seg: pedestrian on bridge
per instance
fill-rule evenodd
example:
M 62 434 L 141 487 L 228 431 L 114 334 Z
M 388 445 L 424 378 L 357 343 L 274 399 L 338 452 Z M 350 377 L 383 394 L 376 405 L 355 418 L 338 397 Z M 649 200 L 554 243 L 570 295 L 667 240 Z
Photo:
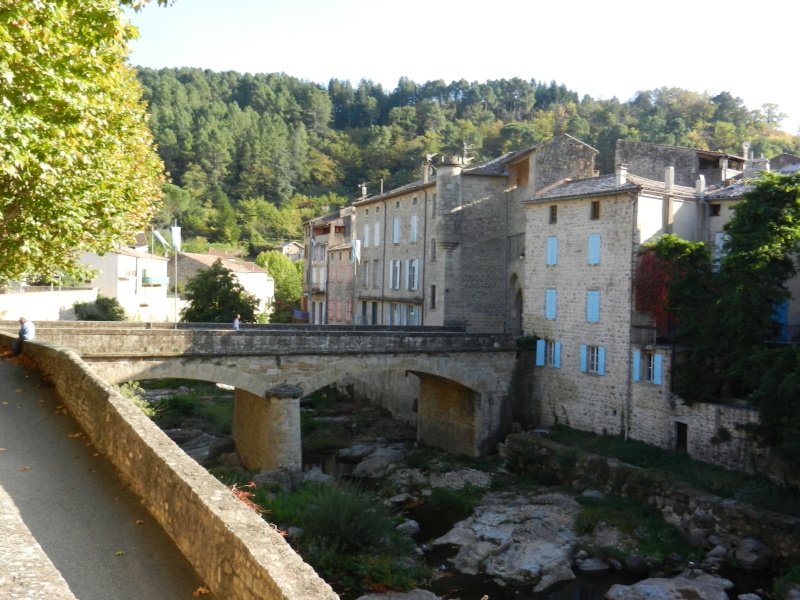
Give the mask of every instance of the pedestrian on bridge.
M 240 329 L 240 316 L 241 315 L 237 314 L 234 319 L 233 322 L 233 330 L 235 331 L 239 331 Z
M 12 343 L 12 357 L 21 354 L 23 341 L 28 340 L 33 340 L 35 337 L 35 324 L 23 317 L 19 318 L 20 327 L 18 339 Z

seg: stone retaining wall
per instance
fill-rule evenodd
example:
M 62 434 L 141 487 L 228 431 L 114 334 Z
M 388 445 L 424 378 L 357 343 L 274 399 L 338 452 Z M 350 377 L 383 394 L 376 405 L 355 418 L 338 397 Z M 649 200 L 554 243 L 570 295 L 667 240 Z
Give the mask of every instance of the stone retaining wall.
M 677 483 L 657 474 L 616 460 L 574 450 L 539 435 L 515 434 L 509 436 L 500 448 L 510 467 L 553 485 L 564 485 L 580 492 L 589 489 L 599 490 L 605 494 L 628 497 L 659 509 L 667 521 L 679 527 L 693 546 L 708 550 L 720 544 L 732 549 L 741 548 L 755 540 L 771 549 L 777 569 L 800 563 L 800 519 L 760 509 L 747 504 L 710 495 L 690 488 L 685 484 Z
M 110 459 L 122 479 L 142 500 L 145 506 L 161 524 L 206 583 L 220 599 L 333 600 L 339 597 L 294 551 L 272 527 L 233 496 L 229 490 L 180 449 L 132 403 L 92 373 L 78 356 L 71 350 L 43 343 L 27 342 L 23 352 L 34 360 L 52 382 L 61 400 L 77 420 L 98 451 Z M 0 332 L 0 345 L 9 347 L 13 337 Z

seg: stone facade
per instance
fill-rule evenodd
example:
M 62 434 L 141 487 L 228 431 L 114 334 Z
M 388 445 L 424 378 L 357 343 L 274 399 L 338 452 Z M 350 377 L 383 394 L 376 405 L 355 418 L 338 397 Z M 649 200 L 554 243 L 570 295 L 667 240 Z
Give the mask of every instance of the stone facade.
M 357 267 L 352 259 L 352 243 L 348 242 L 328 249 L 327 255 L 328 259 L 328 270 L 326 295 L 327 313 L 327 324 L 353 324 L 353 313 L 354 275 Z
M 636 246 L 635 211 L 629 194 L 624 192 L 601 197 L 528 203 L 526 267 L 525 333 L 541 338 L 540 349 L 560 353 L 560 357 L 544 361 L 536 375 L 534 391 L 541 404 L 541 425 L 564 424 L 580 429 L 606 434 L 624 433 L 630 412 L 631 392 L 631 353 L 628 335 L 631 323 L 632 256 Z M 604 355 L 597 357 L 603 364 L 586 365 L 588 348 L 595 348 Z M 590 294 L 597 298 L 597 317 L 587 315 Z M 599 202 L 599 218 L 592 219 L 592 202 Z M 596 256 L 590 256 L 591 243 L 597 243 Z
M 660 180 L 667 165 L 675 168 L 675 184 L 690 187 L 694 186 L 699 176 L 703 176 L 707 184 L 718 184 L 734 178 L 742 174 L 745 168 L 745 158 L 725 153 L 622 140 L 617 140 L 615 154 L 615 165 L 626 164 L 630 172 L 644 178 L 655 180 Z
M 355 203 L 358 223 L 355 236 L 361 244 L 362 276 L 356 278 L 357 321 L 367 324 L 458 326 L 474 332 L 494 332 L 521 333 L 522 293 L 524 282 L 525 227 L 522 201 L 539 189 L 565 178 L 580 178 L 594 175 L 595 150 L 567 135 L 559 135 L 539 145 L 473 166 L 466 166 L 458 157 L 441 157 L 435 167 L 435 176 L 430 173 L 431 165 L 424 163 L 420 181 Z

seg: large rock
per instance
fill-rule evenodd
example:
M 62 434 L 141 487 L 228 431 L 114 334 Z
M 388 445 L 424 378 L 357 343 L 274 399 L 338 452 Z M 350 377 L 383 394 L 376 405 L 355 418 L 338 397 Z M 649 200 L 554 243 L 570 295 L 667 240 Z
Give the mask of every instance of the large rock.
M 383 477 L 397 468 L 399 462 L 403 460 L 406 454 L 403 450 L 389 447 L 390 448 L 380 448 L 376 450 L 356 466 L 352 474 L 355 478 L 378 478 Z
M 735 558 L 739 561 L 742 568 L 750 571 L 769 568 L 770 567 L 774 556 L 774 552 L 760 541 L 750 538 L 741 541 L 734 553 Z
M 408 592 L 390 592 L 383 594 L 370 594 L 359 597 L 357 600 L 440 600 L 440 597 L 428 591 L 422 590 L 412 590 Z
M 616 584 L 609 589 L 605 596 L 609 600 L 730 600 L 726 591 L 733 587 L 733 583 L 729 580 L 711 575 L 690 571 L 674 578 L 650 578 L 630 586 Z
M 570 560 L 576 536 L 571 527 L 580 509 L 578 503 L 571 497 L 556 493 L 540 495 L 519 495 L 511 493 L 490 493 L 485 496 L 482 504 L 471 517 L 459 523 L 447 534 L 434 541 L 432 545 L 454 545 L 459 547 L 457 555 L 451 560 L 455 569 L 463 573 L 472 574 L 483 573 L 514 584 L 532 584 L 535 592 L 542 591 L 555 584 L 575 577 L 570 567 Z

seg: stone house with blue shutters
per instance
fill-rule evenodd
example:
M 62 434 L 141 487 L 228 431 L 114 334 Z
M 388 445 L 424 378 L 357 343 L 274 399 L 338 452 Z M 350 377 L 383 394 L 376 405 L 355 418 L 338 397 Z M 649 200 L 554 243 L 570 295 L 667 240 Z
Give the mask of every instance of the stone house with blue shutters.
M 681 359 L 681 353 L 671 345 L 658 343 L 655 324 L 648 314 L 637 311 L 634 300 L 634 280 L 641 244 L 667 233 L 714 244 L 725 220 L 716 218 L 717 211 L 727 219 L 734 198 L 725 199 L 735 187 L 722 185 L 715 191 L 708 191 L 701 176 L 694 187 L 676 185 L 674 167 L 663 167 L 664 180 L 658 181 L 629 173 L 626 165 L 619 165 L 615 174 L 580 180 L 565 180 L 538 192 L 526 201 L 526 273 L 524 334 L 538 336 L 532 404 L 538 414 L 530 415 L 541 427 L 563 424 L 600 434 L 618 435 L 673 449 L 728 467 L 749 471 L 759 455 L 735 426 L 757 421 L 757 412 L 740 407 L 714 404 L 685 405 L 671 390 L 674 367 Z M 725 446 L 713 442 L 721 426 L 733 434 Z

